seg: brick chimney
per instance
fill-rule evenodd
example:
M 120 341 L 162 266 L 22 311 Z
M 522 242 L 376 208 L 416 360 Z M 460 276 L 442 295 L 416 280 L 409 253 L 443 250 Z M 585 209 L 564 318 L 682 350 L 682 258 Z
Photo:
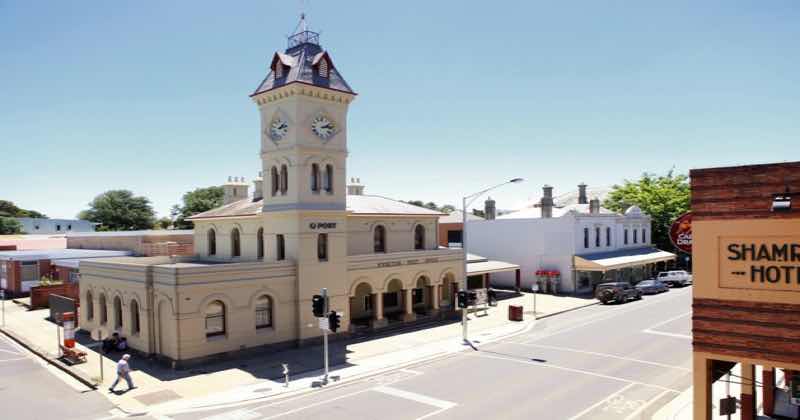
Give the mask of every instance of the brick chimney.
M 490 197 L 485 201 L 484 206 L 484 211 L 486 220 L 494 220 L 496 217 L 496 202 Z
M 584 183 L 580 183 L 578 186 L 578 204 L 588 204 L 586 191 L 587 187 L 588 186 Z
M 553 195 L 552 197 L 553 187 L 546 184 L 543 187 L 543 196 L 540 201 L 541 211 L 541 218 L 552 218 L 553 200 Z
M 600 203 L 599 199 L 595 197 L 590 200 L 589 205 L 590 214 L 599 214 L 600 212 Z
M 254 188 L 253 201 L 257 201 L 263 199 L 263 180 L 262 171 L 259 170 L 258 177 L 253 180 Z
M 223 186 L 224 195 L 223 198 L 223 206 L 247 198 L 249 185 L 245 181 L 244 177 L 233 177 L 229 176 L 227 181 Z

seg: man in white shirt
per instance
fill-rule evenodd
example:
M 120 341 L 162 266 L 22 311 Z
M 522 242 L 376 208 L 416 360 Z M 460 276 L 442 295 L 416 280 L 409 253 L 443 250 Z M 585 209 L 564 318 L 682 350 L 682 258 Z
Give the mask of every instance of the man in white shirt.
M 113 392 L 115 388 L 121 379 L 125 379 L 128 385 L 128 390 L 135 388 L 130 375 L 130 367 L 128 363 L 130 356 L 129 354 L 124 354 L 120 360 L 117 365 L 117 378 L 109 389 L 110 392 Z

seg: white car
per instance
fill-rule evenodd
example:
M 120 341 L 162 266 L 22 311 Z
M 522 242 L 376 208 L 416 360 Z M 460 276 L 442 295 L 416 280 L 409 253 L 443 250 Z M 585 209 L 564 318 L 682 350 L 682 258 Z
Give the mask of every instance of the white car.
M 686 286 L 692 284 L 692 275 L 687 272 L 683 270 L 676 270 L 672 271 L 659 272 L 657 279 L 662 282 L 671 286 Z

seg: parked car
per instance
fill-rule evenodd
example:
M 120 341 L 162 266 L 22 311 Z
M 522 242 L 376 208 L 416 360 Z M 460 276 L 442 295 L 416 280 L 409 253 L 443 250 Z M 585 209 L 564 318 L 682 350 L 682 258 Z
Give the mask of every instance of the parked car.
M 641 291 L 644 295 L 655 294 L 665 292 L 669 290 L 668 286 L 659 280 L 650 279 L 648 280 L 644 280 L 636 284 L 635 287 L 636 289 Z
M 623 303 L 629 300 L 639 300 L 642 296 L 642 292 L 638 290 L 626 282 L 612 282 L 610 283 L 603 283 L 598 285 L 595 292 L 595 297 L 604 304 L 607 304 L 611 302 Z
M 692 283 L 692 275 L 683 270 L 674 270 L 672 271 L 667 271 L 659 273 L 656 279 L 670 286 L 677 287 L 681 287 L 686 286 Z

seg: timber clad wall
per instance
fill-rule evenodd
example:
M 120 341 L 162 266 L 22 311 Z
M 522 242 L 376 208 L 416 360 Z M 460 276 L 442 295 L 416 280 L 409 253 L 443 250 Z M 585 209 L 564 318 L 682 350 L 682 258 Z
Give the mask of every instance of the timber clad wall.
M 695 351 L 702 351 L 746 358 L 766 358 L 776 361 L 793 363 L 800 359 L 800 305 L 709 299 L 694 299 L 693 308 L 693 343 Z
M 800 162 L 720 168 L 700 169 L 690 171 L 693 220 L 703 220 L 749 218 L 789 218 L 800 217 L 800 196 L 796 196 L 792 211 L 775 213 L 770 211 L 773 194 L 785 192 L 787 185 L 792 192 L 800 194 Z

